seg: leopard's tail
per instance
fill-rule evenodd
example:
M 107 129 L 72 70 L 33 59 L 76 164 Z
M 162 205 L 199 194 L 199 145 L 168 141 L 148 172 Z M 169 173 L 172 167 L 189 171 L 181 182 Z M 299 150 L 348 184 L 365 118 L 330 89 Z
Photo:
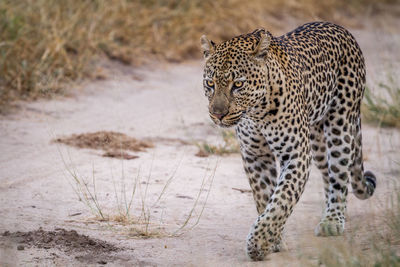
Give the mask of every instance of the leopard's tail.
M 358 117 L 355 130 L 354 128 L 355 157 L 353 163 L 351 167 L 351 183 L 353 192 L 357 198 L 362 199 L 367 199 L 372 196 L 376 188 L 377 181 L 375 175 L 370 171 L 364 172 L 363 162 L 362 147 L 361 121 L 360 117 Z

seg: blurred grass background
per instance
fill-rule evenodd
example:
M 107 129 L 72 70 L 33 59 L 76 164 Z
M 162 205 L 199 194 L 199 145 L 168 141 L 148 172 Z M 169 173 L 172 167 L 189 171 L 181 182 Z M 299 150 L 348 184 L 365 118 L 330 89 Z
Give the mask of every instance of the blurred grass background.
M 395 127 L 400 128 L 400 86 L 395 80 L 393 76 L 389 75 L 387 83 L 380 83 L 372 89 L 367 86 L 364 95 L 364 103 L 361 109 L 363 116 L 366 121 L 371 123 L 379 127 Z M 378 91 L 380 95 L 377 94 Z
M 238 0 L 224 0 L 220 1 L 206 0 L 132 0 L 0 0 L 0 112 L 4 112 L 11 101 L 18 99 L 35 99 L 39 97 L 49 97 L 62 92 L 70 82 L 85 78 L 90 78 L 94 74 L 96 61 L 103 57 L 119 61 L 124 64 L 137 66 L 155 60 L 164 60 L 174 62 L 200 57 L 199 46 L 199 38 L 204 32 L 217 41 L 228 39 L 235 35 L 246 32 L 261 26 L 280 34 L 293 27 L 290 21 L 303 22 L 317 20 L 326 20 L 350 27 L 362 27 L 359 21 L 372 20 L 376 17 L 398 16 L 398 10 L 390 7 L 398 4 L 399 0 L 348 0 L 291 0 L 287 1 L 273 0 L 256 0 L 245 2 Z

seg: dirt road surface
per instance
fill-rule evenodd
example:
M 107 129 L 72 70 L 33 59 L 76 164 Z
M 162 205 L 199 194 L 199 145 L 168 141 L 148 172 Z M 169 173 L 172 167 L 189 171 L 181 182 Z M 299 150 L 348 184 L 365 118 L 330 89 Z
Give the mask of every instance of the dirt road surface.
M 313 168 L 305 191 L 286 225 L 284 237 L 287 247 L 286 251 L 270 255 L 266 262 L 256 263 L 250 262 L 245 255 L 245 241 L 247 233 L 257 214 L 241 162 L 239 154 L 224 156 L 197 157 L 197 143 L 222 144 L 221 132 L 208 119 L 207 103 L 202 90 L 202 62 L 197 61 L 175 65 L 153 65 L 138 70 L 106 63 L 110 70 L 107 79 L 85 83 L 71 97 L 21 104 L 20 111 L 0 118 L 0 266 L 79 266 L 96 265 L 123 266 L 260 266 L 298 266 L 303 253 L 317 251 L 316 242 L 330 243 L 334 239 L 314 237 L 313 232 L 321 216 L 323 199 L 322 180 L 317 169 Z M 387 197 L 392 191 L 394 180 L 399 177 L 400 139 L 399 131 L 391 129 L 379 129 L 363 124 L 365 167 L 377 174 L 378 184 L 375 196 L 362 202 L 349 193 L 346 235 L 357 235 L 357 226 L 372 217 L 379 216 Z M 114 131 L 142 140 L 150 140 L 155 146 L 142 152 L 132 152 L 138 158 L 127 160 L 103 157 L 104 150 L 82 149 L 52 142 L 56 138 L 73 134 L 92 133 L 98 131 Z M 380 81 L 388 64 L 395 67 L 400 61 L 391 54 L 399 37 L 358 31 L 356 35 L 367 59 L 369 84 Z M 143 226 L 115 222 L 119 203 L 125 203 L 120 190 L 123 183 L 129 197 L 136 177 L 140 177 L 130 213 L 136 220 L 144 211 L 150 215 L 149 232 L 143 237 Z M 80 201 L 76 192 L 76 182 L 69 171 L 75 172 L 88 183 L 88 188 L 93 191 L 93 175 L 95 176 L 96 198 L 104 214 L 113 217 L 108 221 L 97 220 L 84 201 Z M 173 233 L 190 217 L 186 227 L 177 234 Z M 156 200 L 169 180 L 170 182 L 160 200 Z M 200 222 L 191 229 L 201 214 Z

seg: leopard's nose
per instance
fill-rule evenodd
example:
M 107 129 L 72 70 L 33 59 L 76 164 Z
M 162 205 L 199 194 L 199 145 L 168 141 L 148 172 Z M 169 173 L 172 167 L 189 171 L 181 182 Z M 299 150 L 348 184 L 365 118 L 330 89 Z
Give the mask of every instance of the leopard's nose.
M 220 120 L 228 113 L 225 113 L 213 112 L 212 115 Z

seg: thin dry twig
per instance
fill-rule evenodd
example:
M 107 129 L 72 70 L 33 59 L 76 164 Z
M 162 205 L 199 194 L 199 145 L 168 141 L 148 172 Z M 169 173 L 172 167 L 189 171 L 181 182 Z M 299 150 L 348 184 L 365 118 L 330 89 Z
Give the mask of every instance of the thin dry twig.
M 232 189 L 240 192 L 241 193 L 251 193 L 253 192 L 249 189 L 244 189 L 236 188 L 232 188 Z

